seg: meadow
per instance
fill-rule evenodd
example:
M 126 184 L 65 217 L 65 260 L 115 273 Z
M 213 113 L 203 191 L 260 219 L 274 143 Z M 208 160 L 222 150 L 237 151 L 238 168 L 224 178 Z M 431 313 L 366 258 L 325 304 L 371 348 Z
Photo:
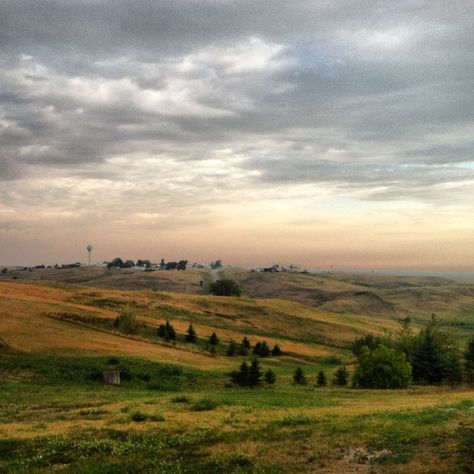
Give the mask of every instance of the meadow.
M 343 362 L 352 373 L 355 361 L 350 351 L 351 340 L 368 332 L 381 335 L 398 329 L 397 317 L 409 305 L 417 306 L 412 294 L 401 290 L 408 287 L 426 295 L 423 311 L 413 313 L 420 325 L 436 307 L 436 287 L 441 293 L 460 292 L 465 296 L 449 307 L 445 304 L 440 310 L 460 344 L 472 335 L 470 286 L 442 281 L 408 279 L 402 286 L 377 277 L 377 292 L 383 292 L 385 302 L 392 293 L 392 309 L 376 315 L 356 304 L 343 312 L 338 305 L 310 305 L 290 296 L 297 285 L 324 286 L 350 300 L 352 292 L 366 291 L 374 280 L 362 282 L 326 278 L 302 275 L 276 276 L 275 287 L 286 287 L 278 299 L 268 288 L 270 275 L 261 275 L 259 298 L 247 290 L 241 298 L 216 297 L 203 294 L 186 294 L 154 289 L 136 290 L 100 289 L 62 282 L 4 280 L 0 282 L 0 472 L 173 473 L 239 473 L 348 472 L 387 473 L 472 472 L 474 468 L 474 388 L 467 386 L 415 386 L 401 390 L 366 390 L 332 386 L 316 387 L 316 373 L 324 369 L 329 381 Z M 225 350 L 231 339 L 239 342 L 245 336 L 253 343 L 263 340 L 281 346 L 283 356 L 260 359 L 263 370 L 271 368 L 277 376 L 276 385 L 245 388 L 229 385 L 229 372 L 239 366 L 245 356 L 226 357 Z M 112 323 L 123 310 L 132 310 L 142 325 L 138 335 L 120 334 Z M 157 336 L 157 327 L 169 318 L 178 333 L 177 342 L 167 342 Z M 120 386 L 103 385 L 102 372 L 109 369 L 120 370 L 122 378 Z M 295 367 L 302 367 L 309 381 L 305 387 L 293 384 L 292 375 Z M 191 321 L 199 338 L 196 344 L 186 343 L 183 335 Z M 207 339 L 214 330 L 221 340 L 214 353 L 210 353 Z M 249 272 L 239 278 L 259 279 Z

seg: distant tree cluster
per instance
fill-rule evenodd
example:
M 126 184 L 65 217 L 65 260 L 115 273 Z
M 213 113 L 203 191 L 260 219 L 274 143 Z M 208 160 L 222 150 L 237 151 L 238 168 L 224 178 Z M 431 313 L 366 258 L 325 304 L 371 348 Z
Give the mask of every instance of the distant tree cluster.
M 440 321 L 434 314 L 430 321 L 416 334 L 412 328 L 410 318 L 406 318 L 400 321 L 400 328 L 396 336 L 383 338 L 368 334 L 353 342 L 352 351 L 358 358 L 359 365 L 354 374 L 353 381 L 354 386 L 370 388 L 395 388 L 408 386 L 411 381 L 420 384 L 435 384 L 448 383 L 452 385 L 464 381 L 474 381 L 474 341 L 470 342 L 464 356 L 464 367 L 461 354 L 451 335 L 442 330 Z
M 282 351 L 279 345 L 275 344 L 271 350 L 266 341 L 257 342 L 252 349 L 251 343 L 248 338 L 244 337 L 239 345 L 233 340 L 230 341 L 226 351 L 226 355 L 231 357 L 236 355 L 247 356 L 251 352 L 255 356 L 263 358 L 271 356 L 277 357 L 282 355 Z
M 231 279 L 220 279 L 210 284 L 209 291 L 212 294 L 218 296 L 237 296 L 237 297 L 241 296 L 241 289 L 235 281 Z
M 222 262 L 221 260 L 218 260 L 211 262 L 210 267 L 212 269 L 218 269 L 223 267 Z
M 167 342 L 176 340 L 176 332 L 174 328 L 170 323 L 169 321 L 165 321 L 167 322 L 159 325 L 158 332 L 158 336 L 164 338 Z
M 107 264 L 107 268 L 111 269 L 112 268 L 131 268 L 135 266 L 135 262 L 132 260 L 127 260 L 123 261 L 121 257 L 117 257 Z
M 342 365 L 336 372 L 332 381 L 332 385 L 342 386 L 346 386 L 348 383 L 348 373 L 346 367 Z M 293 374 L 293 383 L 297 385 L 308 385 L 308 380 L 302 368 L 297 366 Z M 323 387 L 328 385 L 328 381 L 325 372 L 321 370 L 317 374 L 315 378 L 315 382 L 318 387 Z
M 230 372 L 230 378 L 232 383 L 245 387 L 253 387 L 261 385 L 263 376 L 264 380 L 267 385 L 273 385 L 276 380 L 276 376 L 273 371 L 269 369 L 264 374 L 262 371 L 257 357 L 254 357 L 249 365 L 245 360 L 241 363 L 239 370 Z

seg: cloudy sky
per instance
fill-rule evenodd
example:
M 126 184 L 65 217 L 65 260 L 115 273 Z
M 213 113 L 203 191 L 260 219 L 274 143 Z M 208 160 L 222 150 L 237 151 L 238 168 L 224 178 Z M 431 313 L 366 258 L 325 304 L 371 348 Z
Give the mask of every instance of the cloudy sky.
M 139 0 L 0 0 L 0 264 L 27 264 L 65 262 L 86 259 L 85 244 L 93 243 L 95 261 L 120 256 L 130 258 L 209 260 L 219 258 L 238 265 L 293 263 L 308 267 L 472 270 L 474 266 L 474 2 L 470 0 L 353 1 L 345 0 Z

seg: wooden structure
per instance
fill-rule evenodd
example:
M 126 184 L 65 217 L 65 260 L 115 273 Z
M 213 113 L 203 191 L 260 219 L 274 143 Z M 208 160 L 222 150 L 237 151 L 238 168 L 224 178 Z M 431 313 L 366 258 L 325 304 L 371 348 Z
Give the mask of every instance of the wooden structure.
M 119 385 L 120 383 L 120 371 L 116 370 L 111 370 L 107 371 L 103 371 L 103 380 L 104 384 L 115 385 Z

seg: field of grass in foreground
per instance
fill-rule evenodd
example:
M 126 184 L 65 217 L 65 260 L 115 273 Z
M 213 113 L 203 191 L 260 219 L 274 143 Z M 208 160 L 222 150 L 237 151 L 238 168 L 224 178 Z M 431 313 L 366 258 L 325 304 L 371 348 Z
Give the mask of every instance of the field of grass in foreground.
M 374 473 L 471 472 L 474 467 L 474 390 L 425 387 L 418 387 L 407 390 L 385 391 L 294 386 L 287 375 L 278 373 L 276 386 L 251 389 L 224 387 L 227 377 L 224 370 L 207 371 L 124 357 L 57 357 L 3 354 L 0 364 L 0 471 L 26 473 L 36 472 L 137 473 L 198 473 L 265 472 L 272 473 L 315 472 L 370 472 Z M 126 375 L 121 387 L 103 386 L 99 379 L 100 370 L 112 364 Z

